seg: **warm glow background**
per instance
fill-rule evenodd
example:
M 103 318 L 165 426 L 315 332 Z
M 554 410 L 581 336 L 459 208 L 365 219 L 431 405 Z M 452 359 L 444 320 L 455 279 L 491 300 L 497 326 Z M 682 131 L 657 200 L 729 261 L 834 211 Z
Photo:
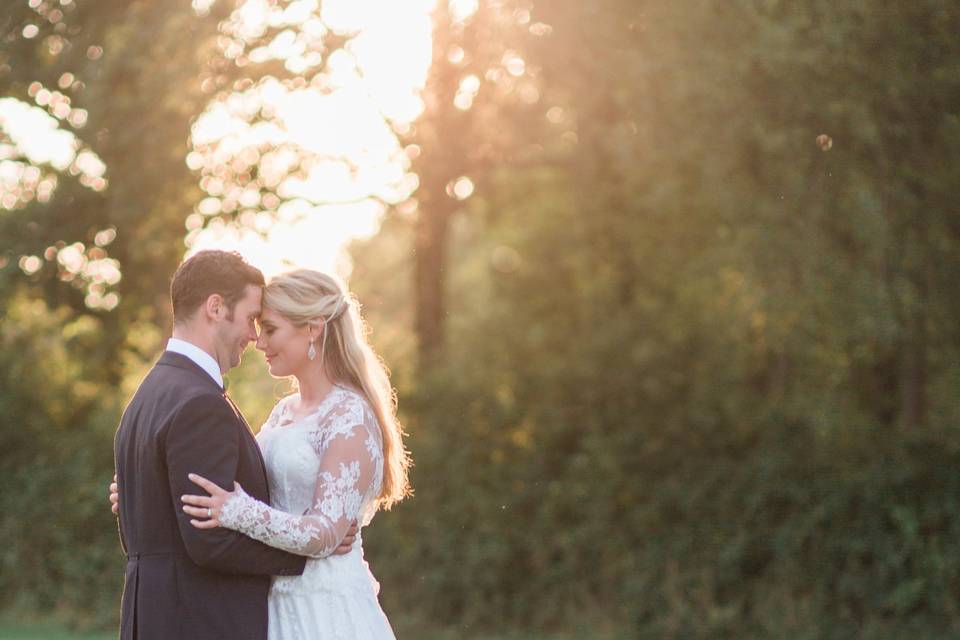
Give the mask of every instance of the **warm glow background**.
M 347 50 L 336 51 L 328 62 L 329 86 L 289 90 L 275 80 L 217 102 L 198 118 L 192 133 L 194 144 L 216 146 L 216 163 L 230 162 L 231 154 L 256 141 L 276 145 L 293 144 L 319 160 L 304 177 L 286 177 L 277 191 L 288 197 L 273 214 L 241 215 L 240 224 L 214 224 L 201 230 L 202 216 L 218 212 L 215 197 L 199 203 L 197 212 L 187 220 L 189 253 L 207 248 L 236 249 L 268 276 L 293 267 L 309 267 L 349 276 L 351 265 L 344 249 L 351 240 L 375 234 L 386 205 L 406 199 L 416 186 L 416 178 L 408 173 L 409 161 L 399 148 L 392 127 L 405 127 L 421 113 L 422 103 L 418 95 L 425 82 L 431 55 L 431 1 L 333 0 L 324 2 L 320 14 L 322 24 L 313 17 L 317 2 L 292 2 L 281 16 L 271 16 L 267 2 L 251 0 L 239 11 L 242 32 L 258 33 L 270 20 L 282 20 L 303 34 L 315 33 L 319 39 L 327 31 L 357 34 Z M 296 65 L 304 46 L 289 33 L 275 38 L 268 54 Z M 277 114 L 278 126 L 249 126 L 238 113 L 249 111 L 266 104 Z
M 324 85 L 293 89 L 270 79 L 251 89 L 213 101 L 194 123 L 191 138 L 194 145 L 212 148 L 211 163 L 227 163 L 250 144 L 293 145 L 314 158 L 315 164 L 306 176 L 284 176 L 279 189 L 283 202 L 240 201 L 248 206 L 235 223 L 225 224 L 219 219 L 206 226 L 202 217 L 220 214 L 216 190 L 199 203 L 186 222 L 187 255 L 205 248 L 236 249 L 268 276 L 293 267 L 311 267 L 348 276 L 351 266 L 343 248 L 352 240 L 375 234 L 386 205 L 404 200 L 416 187 L 416 177 L 408 173 L 409 159 L 398 146 L 394 130 L 410 125 L 422 112 L 421 92 L 430 65 L 432 0 L 325 0 L 320 11 L 318 0 L 296 0 L 280 11 L 264 0 L 248 0 L 234 14 L 231 25 L 238 37 L 257 37 L 270 25 L 288 27 L 256 54 L 262 59 L 280 59 L 293 71 L 318 62 L 303 52 L 316 47 L 329 32 L 354 34 L 348 49 L 332 52 Z M 69 96 L 34 83 L 30 92 L 36 106 L 11 97 L 0 99 L 0 127 L 13 144 L 0 146 L 0 185 L 7 210 L 33 198 L 46 202 L 58 184 L 55 172 L 70 170 L 88 188 L 104 190 L 109 168 L 70 131 L 59 124 L 58 117 L 83 127 L 87 111 L 71 107 Z M 276 114 L 275 122 L 251 125 L 245 116 L 265 106 Z M 22 265 L 27 274 L 40 267 L 37 258 Z M 203 164 L 192 154 L 185 159 L 194 170 Z M 461 12 L 474 11 L 475 4 L 457 2 Z M 74 80 L 66 74 L 59 83 L 67 88 Z M 196 10 L 203 12 L 210 3 L 194 2 Z M 284 158 L 278 158 L 277 172 L 284 173 Z
M 956 193 L 960 178 L 960 2 L 702 0 L 5 0 L 0 17 L 0 424 L 1 513 L 0 636 L 75 639 L 66 628 L 115 631 L 124 560 L 105 498 L 117 421 L 170 331 L 169 277 L 186 253 L 209 247 L 237 249 L 269 275 L 300 265 L 348 275 L 377 352 L 389 366 L 411 456 L 414 497 L 379 515 L 362 537 L 381 602 L 399 638 L 493 640 L 955 638 L 960 630 L 960 299 L 960 229 Z M 271 377 L 253 348 L 229 375 L 229 391 L 256 430 L 290 384 Z

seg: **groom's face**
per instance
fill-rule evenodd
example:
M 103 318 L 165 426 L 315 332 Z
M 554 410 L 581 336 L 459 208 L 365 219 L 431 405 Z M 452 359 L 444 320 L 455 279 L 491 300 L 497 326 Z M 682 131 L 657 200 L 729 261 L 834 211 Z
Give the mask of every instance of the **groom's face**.
M 257 336 L 255 323 L 260 314 L 261 307 L 262 291 L 261 287 L 248 285 L 245 290 L 245 294 L 234 306 L 232 315 L 220 320 L 217 333 L 218 337 L 218 359 L 222 370 L 226 371 L 240 364 L 242 354 L 251 341 L 256 340 Z

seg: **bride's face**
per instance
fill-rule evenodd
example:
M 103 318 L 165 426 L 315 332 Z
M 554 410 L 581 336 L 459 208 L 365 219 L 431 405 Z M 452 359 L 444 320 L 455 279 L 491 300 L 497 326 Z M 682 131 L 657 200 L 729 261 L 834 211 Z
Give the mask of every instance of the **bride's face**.
M 256 348 L 265 354 L 270 374 L 275 377 L 284 377 L 295 375 L 306 367 L 310 361 L 307 356 L 310 342 L 311 330 L 309 326 L 298 327 L 276 311 L 264 307 L 259 320 L 260 330 L 256 344 Z

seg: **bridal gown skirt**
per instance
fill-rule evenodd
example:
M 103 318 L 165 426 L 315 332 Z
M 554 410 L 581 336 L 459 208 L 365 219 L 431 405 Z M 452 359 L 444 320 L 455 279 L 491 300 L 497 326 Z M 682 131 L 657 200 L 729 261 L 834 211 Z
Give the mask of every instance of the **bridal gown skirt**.
M 268 640 L 391 640 L 395 637 L 377 598 L 379 586 L 369 571 L 359 544 L 355 544 L 354 550 L 344 556 L 332 556 L 322 559 L 308 559 L 302 576 L 274 577 L 268 601 L 269 613 Z

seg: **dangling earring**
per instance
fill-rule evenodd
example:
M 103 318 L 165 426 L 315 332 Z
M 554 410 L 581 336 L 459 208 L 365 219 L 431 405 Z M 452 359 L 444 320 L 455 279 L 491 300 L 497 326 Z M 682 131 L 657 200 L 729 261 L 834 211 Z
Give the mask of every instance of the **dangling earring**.
M 307 354 L 308 358 L 312 361 L 316 359 L 317 355 L 317 352 L 315 348 L 314 342 L 315 341 L 311 340 Z

